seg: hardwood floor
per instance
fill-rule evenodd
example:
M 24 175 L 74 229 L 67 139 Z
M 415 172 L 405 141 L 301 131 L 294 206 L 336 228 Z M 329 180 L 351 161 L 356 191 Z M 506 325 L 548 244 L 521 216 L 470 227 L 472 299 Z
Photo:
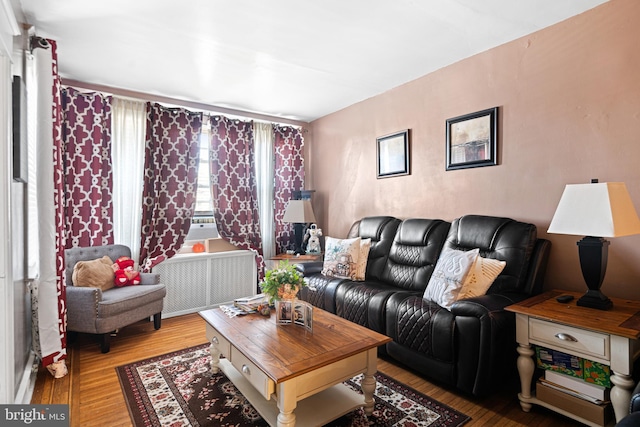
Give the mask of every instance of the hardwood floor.
M 143 359 L 186 348 L 206 342 L 204 322 L 197 313 L 163 320 L 161 330 L 153 330 L 153 322 L 140 322 L 122 329 L 111 341 L 111 352 L 102 355 L 96 337 L 81 334 L 69 345 L 67 364 L 70 374 L 60 379 L 54 379 L 44 367 L 39 369 L 31 404 L 69 404 L 71 426 L 87 427 L 94 426 L 104 427 L 131 426 L 131 421 L 116 373 L 115 367 Z M 425 394 L 468 415 L 473 419 L 464 426 L 580 426 L 581 424 L 540 407 L 534 407 L 529 414 L 522 411 L 515 392 L 504 392 L 482 399 L 477 399 L 437 385 L 392 362 L 380 358 L 378 366 L 380 371 Z

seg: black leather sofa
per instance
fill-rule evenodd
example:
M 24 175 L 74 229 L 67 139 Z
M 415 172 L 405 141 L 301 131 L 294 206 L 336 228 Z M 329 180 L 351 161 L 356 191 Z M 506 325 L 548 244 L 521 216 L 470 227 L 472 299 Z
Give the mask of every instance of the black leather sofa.
M 364 282 L 332 278 L 321 274 L 322 263 L 298 264 L 298 269 L 303 272 L 309 286 L 302 289 L 300 298 L 318 307 L 391 337 L 393 341 L 378 350 L 380 355 L 394 359 L 428 377 L 476 396 L 486 395 L 500 387 L 507 376 L 516 376 L 516 360 L 515 321 L 513 313 L 505 311 L 505 307 L 541 292 L 550 248 L 549 240 L 538 239 L 535 225 L 498 217 L 467 215 L 450 222 L 435 219 L 399 219 L 387 216 L 366 217 L 353 224 L 347 237 L 372 238 Z M 441 252 L 444 247 L 462 250 L 479 248 L 481 257 L 505 260 L 507 265 L 484 296 L 454 302 L 450 311 L 422 297 Z

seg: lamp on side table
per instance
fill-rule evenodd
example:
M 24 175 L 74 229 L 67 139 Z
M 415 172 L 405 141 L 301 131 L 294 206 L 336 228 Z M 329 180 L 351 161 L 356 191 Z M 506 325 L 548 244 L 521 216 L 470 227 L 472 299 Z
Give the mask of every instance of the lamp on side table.
M 636 234 L 640 234 L 640 221 L 630 197 L 625 184 L 620 182 L 612 183 L 598 183 L 597 179 L 588 184 L 571 184 L 566 186 L 548 230 L 549 233 L 577 235 L 585 235 L 583 239 L 577 242 L 582 273 L 588 288 L 588 292 L 577 301 L 576 305 L 604 310 L 612 308 L 612 301 L 599 291 L 606 272 L 609 241 L 603 237 L 618 237 Z

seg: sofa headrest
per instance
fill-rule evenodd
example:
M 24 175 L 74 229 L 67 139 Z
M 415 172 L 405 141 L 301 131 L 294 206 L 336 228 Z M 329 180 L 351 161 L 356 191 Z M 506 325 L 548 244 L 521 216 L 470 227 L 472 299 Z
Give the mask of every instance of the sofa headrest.
M 387 216 L 374 216 L 372 217 L 365 217 L 353 224 L 348 234 L 348 238 L 360 237 L 364 239 L 371 238 L 371 248 L 369 253 L 366 271 L 366 277 L 372 277 L 378 279 L 385 264 L 398 227 L 401 221 L 395 217 Z
M 506 267 L 494 283 L 489 292 L 498 292 L 519 291 L 524 290 L 529 263 L 537 238 L 537 230 L 536 225 L 517 221 L 509 218 L 475 215 L 469 215 L 453 220 L 445 245 L 450 248 L 462 250 L 480 248 L 480 256 L 506 261 Z

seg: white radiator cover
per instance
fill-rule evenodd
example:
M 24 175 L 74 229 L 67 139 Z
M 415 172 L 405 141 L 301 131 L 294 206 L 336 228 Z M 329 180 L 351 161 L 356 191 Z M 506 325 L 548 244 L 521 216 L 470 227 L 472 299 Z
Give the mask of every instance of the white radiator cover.
M 152 271 L 160 274 L 160 280 L 167 288 L 162 317 L 166 318 L 200 311 L 231 302 L 238 298 L 257 294 L 257 270 L 254 253 L 247 250 L 235 250 L 226 252 L 210 253 L 197 253 L 179 254 L 155 266 Z

